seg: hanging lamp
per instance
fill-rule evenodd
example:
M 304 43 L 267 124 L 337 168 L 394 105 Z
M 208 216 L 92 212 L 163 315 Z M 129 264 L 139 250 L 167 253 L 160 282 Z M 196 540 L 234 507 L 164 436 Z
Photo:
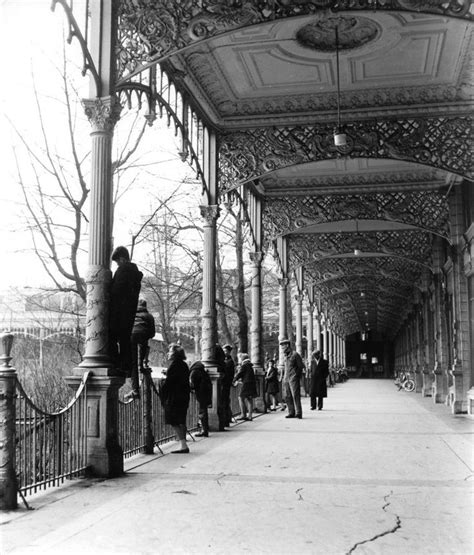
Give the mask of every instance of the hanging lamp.
M 335 34 L 336 56 L 336 68 L 337 90 L 337 125 L 334 131 L 334 143 L 336 147 L 343 147 L 347 145 L 347 137 L 342 128 L 340 118 L 340 80 L 339 57 L 339 43 L 338 26 L 336 23 L 335 28 Z

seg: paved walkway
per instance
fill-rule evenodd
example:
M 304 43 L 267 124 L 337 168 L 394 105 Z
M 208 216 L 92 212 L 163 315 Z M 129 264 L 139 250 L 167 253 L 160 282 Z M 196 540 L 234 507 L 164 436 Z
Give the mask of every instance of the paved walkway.
M 398 392 L 391 381 L 352 380 L 330 390 L 324 411 L 310 411 L 304 398 L 304 420 L 286 420 L 282 412 L 271 413 L 192 443 L 190 455 L 139 456 L 127 463 L 129 470 L 123 478 L 101 481 L 76 480 L 67 486 L 30 499 L 35 511 L 20 510 L 2 515 L 2 553 L 89 554 L 276 554 L 449 554 L 464 555 L 473 554 L 473 421 L 465 416 L 453 417 L 445 406 L 438 406 L 414 393 Z

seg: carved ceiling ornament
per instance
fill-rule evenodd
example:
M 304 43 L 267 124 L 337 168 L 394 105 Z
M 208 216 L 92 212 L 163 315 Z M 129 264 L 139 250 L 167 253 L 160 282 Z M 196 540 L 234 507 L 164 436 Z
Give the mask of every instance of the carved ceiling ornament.
M 356 16 L 345 16 L 327 15 L 300 28 L 296 34 L 296 40 L 302 46 L 324 52 L 336 52 L 335 30 L 337 26 L 338 33 L 338 44 L 340 51 L 358 48 L 376 39 L 381 31 L 378 25 L 372 20 L 364 17 Z
M 302 0 L 295 2 L 280 0 L 273 2 L 266 0 L 244 0 L 237 2 L 228 0 L 138 0 L 120 0 L 118 12 L 118 73 L 121 77 L 134 71 L 142 65 L 163 57 L 192 44 L 246 26 L 292 17 L 315 14 L 326 14 L 328 9 L 339 11 L 373 10 L 373 0 Z M 377 2 L 377 9 L 381 11 L 411 11 L 446 15 L 471 20 L 470 7 L 470 0 L 385 0 Z
M 471 153 L 471 117 L 445 117 L 439 118 L 417 118 L 390 120 L 349 122 L 343 126 L 347 137 L 347 147 L 334 147 L 333 125 L 260 128 L 232 133 L 225 133 L 221 137 L 219 168 L 221 179 L 221 191 L 225 193 L 240 183 L 253 180 L 277 169 L 306 162 L 332 159 L 342 155 L 352 157 L 394 159 L 414 162 L 455 173 L 472 180 L 474 176 Z
M 271 241 L 277 237 L 316 224 L 349 220 L 377 220 L 409 224 L 440 235 L 447 239 L 449 238 L 448 220 L 448 204 L 444 195 L 438 192 L 432 191 L 424 192 L 400 192 L 340 195 L 289 196 L 284 198 L 272 197 L 266 201 L 263 212 L 263 225 L 265 232 L 266 240 Z

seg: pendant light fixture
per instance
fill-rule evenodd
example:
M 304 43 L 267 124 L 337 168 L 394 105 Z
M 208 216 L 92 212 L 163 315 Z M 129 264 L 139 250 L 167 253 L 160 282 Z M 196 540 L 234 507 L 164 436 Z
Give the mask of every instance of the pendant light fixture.
M 354 252 L 354 256 L 360 256 L 362 252 L 357 246 L 354 249 L 353 254 Z M 356 241 L 358 238 L 359 231 L 358 228 L 358 221 L 356 218 L 355 222 L 356 226 Z
M 343 147 L 347 145 L 347 135 L 343 132 L 340 119 L 340 80 L 339 57 L 339 43 L 338 26 L 336 23 L 335 28 L 335 35 L 336 57 L 336 68 L 337 90 L 337 125 L 334 131 L 334 143 L 336 147 Z

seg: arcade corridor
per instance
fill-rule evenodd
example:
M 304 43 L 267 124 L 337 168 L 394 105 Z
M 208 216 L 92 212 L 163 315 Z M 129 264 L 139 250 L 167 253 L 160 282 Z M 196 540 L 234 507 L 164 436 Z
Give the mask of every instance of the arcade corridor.
M 191 444 L 190 455 L 140 456 L 130 460 L 126 477 L 103 481 L 80 480 L 29 500 L 35 511 L 20 510 L 2 514 L 3 554 L 33 553 L 228 554 L 393 554 L 471 554 L 473 549 L 472 520 L 472 420 L 466 415 L 452 415 L 448 408 L 414 393 L 398 392 L 391 380 L 350 380 L 331 389 L 323 411 L 309 411 L 309 398 L 304 399 L 304 420 L 285 420 L 283 411 L 268 414 Z

